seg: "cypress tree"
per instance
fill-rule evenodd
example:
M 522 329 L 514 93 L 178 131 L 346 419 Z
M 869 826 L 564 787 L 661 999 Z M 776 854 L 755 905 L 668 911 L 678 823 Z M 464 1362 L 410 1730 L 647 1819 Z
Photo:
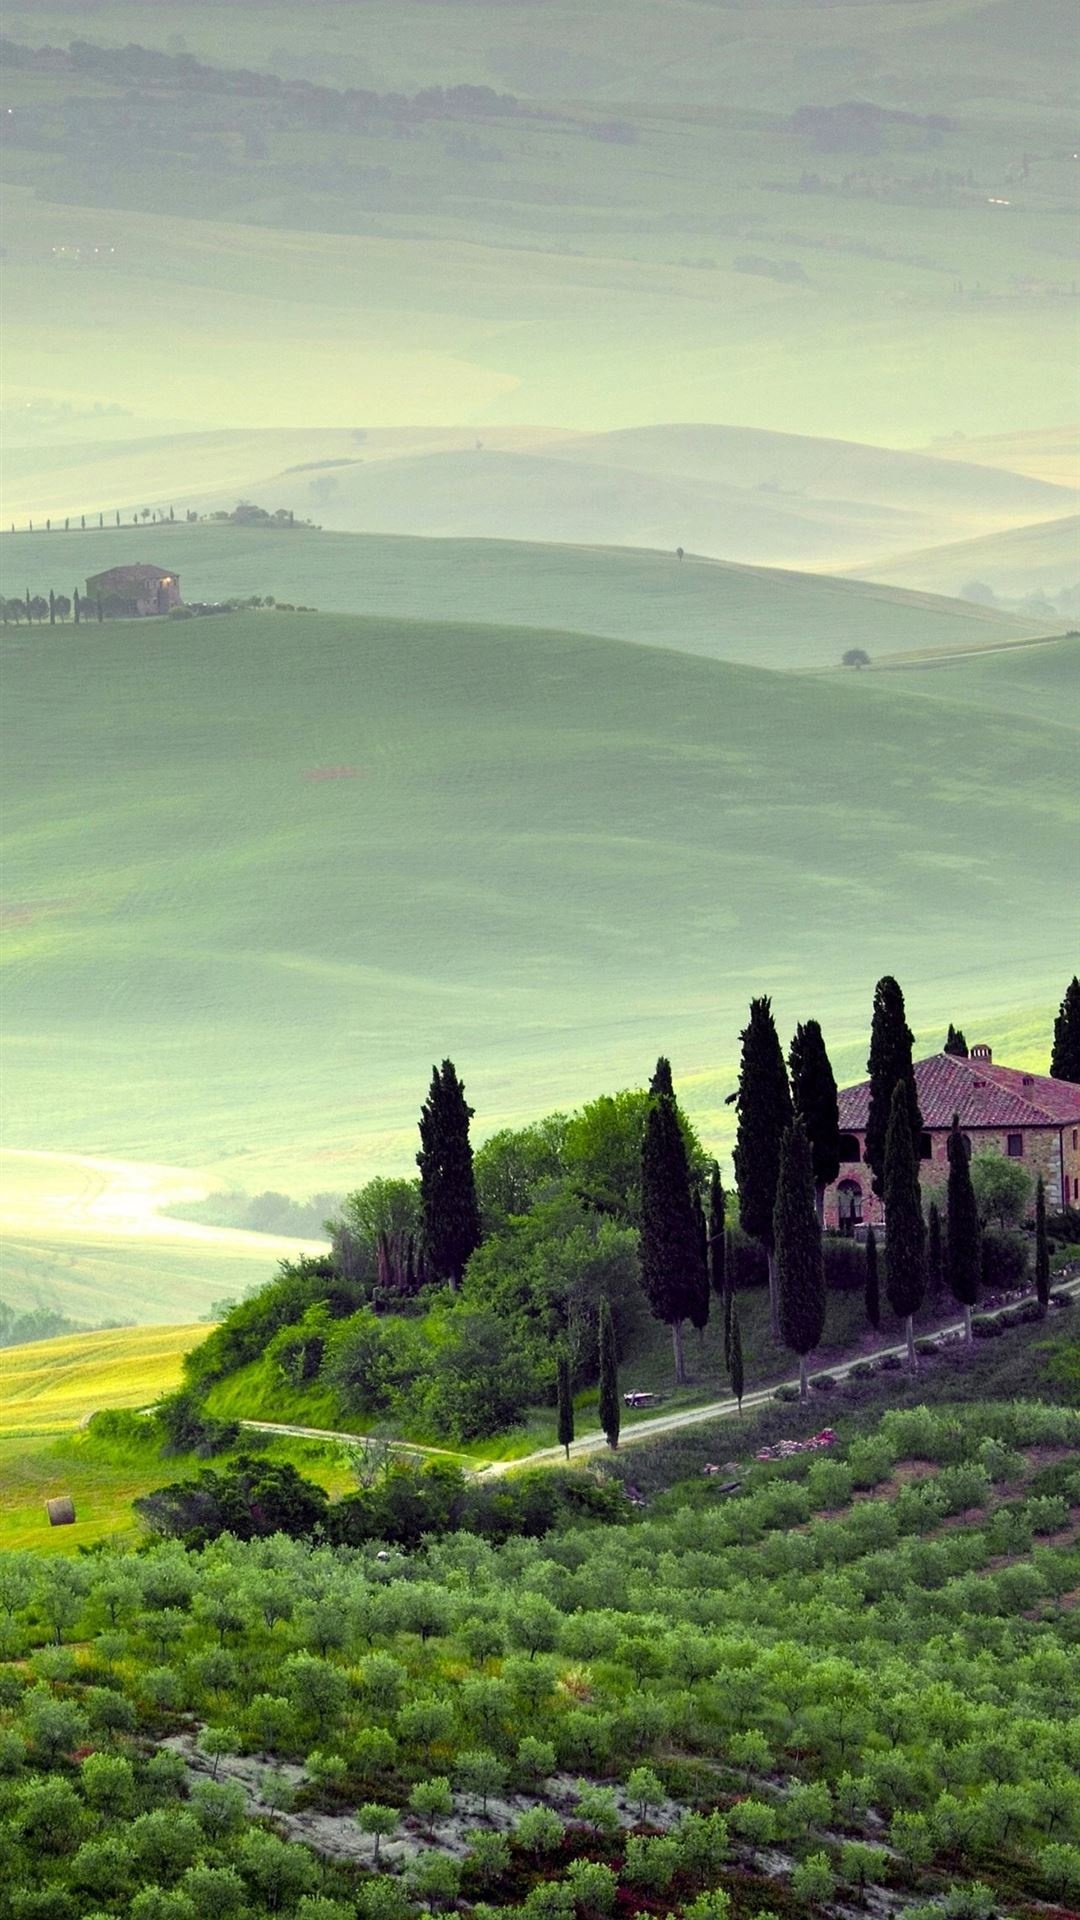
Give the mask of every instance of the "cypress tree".
M 796 1028 L 789 1053 L 792 1099 L 795 1112 L 802 1120 L 810 1142 L 818 1218 L 824 1224 L 824 1197 L 826 1188 L 838 1177 L 840 1167 L 838 1098 L 836 1083 L 819 1022 L 810 1020 Z
M 671 1065 L 667 1057 L 662 1056 L 657 1060 L 657 1065 L 651 1080 L 649 1090 L 653 1096 L 664 1096 L 674 1098 L 674 1089 Z
M 904 1086 L 906 1108 L 916 1167 L 918 1163 L 922 1123 L 915 1083 L 912 1058 L 913 1035 L 906 1021 L 903 993 L 894 978 L 887 976 L 880 979 L 875 990 L 868 1064 L 870 1094 L 864 1158 L 872 1170 L 874 1191 L 880 1198 L 884 1191 L 886 1141 L 891 1115 L 894 1089 L 898 1083 Z
M 946 1054 L 956 1057 L 969 1057 L 969 1049 L 963 1032 L 950 1023 L 943 1050 Z
M 712 1290 L 721 1300 L 725 1294 L 726 1268 L 725 1198 L 718 1163 L 713 1160 L 710 1172 L 708 1224 L 708 1253 L 709 1275 Z
M 708 1285 L 701 1231 L 695 1213 L 686 1148 L 667 1062 L 662 1059 L 658 1064 L 647 1111 L 642 1149 L 640 1260 L 643 1287 L 653 1315 L 671 1328 L 677 1386 L 686 1380 L 681 1324 L 699 1310 Z
M 740 1036 L 742 1047 L 739 1085 L 736 1097 L 738 1124 L 734 1161 L 742 1229 L 762 1245 L 768 1258 L 771 1322 L 773 1334 L 779 1334 L 779 1314 L 775 1270 L 773 1227 L 782 1140 L 793 1119 L 793 1109 L 785 1065 L 768 996 L 751 1001 L 748 1024 Z
M 79 626 L 81 618 L 81 603 L 78 588 L 74 589 L 73 600 L 74 624 Z
M 733 1324 L 737 1314 L 733 1281 L 729 1264 L 726 1270 L 726 1277 L 723 1298 L 723 1341 L 725 1365 L 730 1371 L 732 1354 Z
M 692 1192 L 692 1204 L 699 1245 L 699 1258 L 695 1274 L 696 1293 L 690 1303 L 688 1314 L 691 1323 L 699 1335 L 703 1335 L 710 1316 L 710 1286 L 708 1230 L 704 1209 L 698 1192 L 695 1188 Z
M 884 1200 L 886 1223 L 886 1291 L 892 1309 L 905 1320 L 909 1367 L 913 1373 L 917 1371 L 912 1318 L 923 1301 L 925 1289 L 925 1232 L 918 1176 L 918 1164 L 913 1146 L 907 1088 L 901 1078 L 895 1083 L 886 1141 L 884 1169 Z
M 940 1302 L 944 1284 L 944 1250 L 940 1210 L 936 1201 L 931 1201 L 928 1209 L 926 1266 L 928 1295 L 933 1303 Z
M 575 1433 L 573 1399 L 569 1356 L 564 1348 L 559 1351 L 557 1359 L 556 1379 L 557 1395 L 557 1431 L 558 1443 L 564 1447 L 567 1460 L 570 1456 L 570 1449 Z
M 864 1292 L 867 1320 L 871 1328 L 876 1331 L 880 1330 L 881 1320 L 877 1243 L 873 1228 L 868 1227 L 865 1249 L 866 1258 Z
M 1043 1178 L 1040 1174 L 1037 1181 L 1035 1203 L 1035 1274 L 1036 1294 L 1041 1315 L 1045 1317 L 1049 1302 L 1050 1271 L 1046 1216 L 1045 1189 Z
M 1055 1020 L 1050 1073 L 1051 1077 L 1080 1084 L 1080 981 L 1075 974 L 1067 988 Z
M 419 1125 L 421 1146 L 416 1158 L 420 1173 L 423 1245 L 426 1262 L 433 1278 L 458 1289 L 468 1260 L 480 1242 L 481 1230 L 468 1126 L 474 1110 L 465 1102 L 463 1083 L 459 1080 L 452 1062 L 446 1059 L 440 1069 L 434 1067 L 428 1097 L 421 1112 Z
M 954 1298 L 963 1308 L 966 1341 L 972 1342 L 971 1311 L 977 1300 L 981 1265 L 981 1238 L 979 1216 L 971 1177 L 968 1147 L 961 1132 L 958 1114 L 954 1113 L 947 1144 L 948 1168 L 947 1207 L 946 1270 L 949 1286 Z
M 820 1342 L 825 1320 L 825 1291 L 821 1231 L 815 1203 L 811 1148 L 801 1119 L 796 1119 L 783 1137 L 775 1208 L 774 1231 L 781 1337 L 785 1345 L 799 1357 L 800 1400 L 805 1402 L 808 1396 L 806 1358 Z
M 736 1399 L 741 1413 L 744 1388 L 744 1368 L 740 1324 L 737 1312 L 733 1312 L 731 1324 L 729 1374 L 732 1393 Z
M 621 1410 L 614 1325 L 609 1302 L 604 1298 L 601 1302 L 599 1316 L 599 1416 L 602 1429 L 612 1450 L 618 1447 L 621 1419 Z

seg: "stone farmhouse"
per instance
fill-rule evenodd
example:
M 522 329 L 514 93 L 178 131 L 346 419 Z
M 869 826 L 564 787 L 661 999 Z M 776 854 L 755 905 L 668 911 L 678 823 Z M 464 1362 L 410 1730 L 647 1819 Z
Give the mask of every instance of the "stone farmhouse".
M 87 599 L 94 604 L 100 599 L 104 610 L 114 616 L 129 617 L 142 617 L 166 613 L 181 601 L 178 575 L 151 565 L 136 564 L 114 567 L 86 580 Z
M 975 1044 L 966 1058 L 940 1053 L 915 1063 L 914 1074 L 924 1129 L 921 1142 L 921 1176 L 937 1186 L 947 1181 L 947 1138 L 956 1112 L 971 1153 L 992 1149 L 1021 1162 L 1034 1178 L 1043 1175 L 1048 1211 L 1080 1205 L 1080 1085 L 994 1064 L 990 1047 Z M 859 1227 L 883 1225 L 883 1207 L 872 1189 L 870 1168 L 863 1161 L 870 1089 L 868 1080 L 839 1094 L 841 1168 L 838 1179 L 825 1192 L 825 1228 L 852 1236 Z

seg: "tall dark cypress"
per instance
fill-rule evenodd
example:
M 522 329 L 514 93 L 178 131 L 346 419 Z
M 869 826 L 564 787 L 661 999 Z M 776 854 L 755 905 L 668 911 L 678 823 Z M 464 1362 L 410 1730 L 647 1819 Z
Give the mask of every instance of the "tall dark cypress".
M 797 1026 L 789 1052 L 789 1063 L 794 1111 L 802 1120 L 810 1142 L 818 1217 L 824 1223 L 824 1191 L 838 1176 L 840 1167 L 838 1098 L 836 1082 L 819 1023 L 814 1019 Z
M 922 1304 L 925 1291 L 925 1231 L 918 1175 L 918 1164 L 912 1138 L 907 1089 L 901 1078 L 895 1084 L 886 1140 L 884 1170 L 884 1198 L 886 1237 L 886 1290 L 891 1307 L 905 1322 L 910 1371 L 917 1371 L 912 1318 Z
M 865 1270 L 864 1293 L 867 1321 L 871 1328 L 876 1331 L 880 1330 L 881 1322 L 878 1254 L 876 1237 L 873 1228 L 868 1227 L 865 1248 Z
M 575 1430 L 570 1361 L 565 1348 L 561 1348 L 557 1357 L 556 1370 L 557 1405 L 557 1431 L 558 1443 L 564 1447 L 567 1460 L 570 1456 L 570 1448 L 574 1438 Z
M 971 1310 L 977 1300 L 981 1266 L 981 1236 L 979 1216 L 970 1170 L 969 1148 L 961 1131 L 958 1114 L 954 1114 L 947 1142 L 948 1171 L 945 1268 L 949 1286 L 954 1298 L 963 1308 L 966 1340 L 972 1341 Z
M 943 1050 L 948 1055 L 965 1058 L 969 1056 L 969 1049 L 963 1032 L 950 1023 Z
M 599 1419 L 609 1445 L 614 1450 L 618 1446 L 621 1418 L 615 1331 L 609 1303 L 606 1298 L 601 1301 L 599 1316 Z
M 903 1085 L 916 1166 L 918 1162 L 922 1123 L 915 1082 L 912 1057 L 913 1036 L 906 1019 L 903 995 L 895 979 L 887 975 L 879 981 L 875 990 L 868 1064 L 870 1094 L 864 1156 L 873 1173 L 873 1191 L 881 1197 L 884 1191 L 886 1140 L 891 1114 L 894 1089 L 898 1083 Z
M 672 1329 L 676 1385 L 686 1380 L 682 1341 L 682 1323 L 696 1312 L 707 1289 L 702 1237 L 694 1208 L 686 1148 L 666 1060 L 659 1061 L 646 1117 L 642 1153 L 640 1258 L 643 1287 L 653 1315 Z
M 662 1055 L 657 1061 L 657 1065 L 651 1080 L 649 1090 L 652 1095 L 656 1096 L 660 1095 L 674 1098 L 674 1086 L 670 1060 Z
M 699 1259 L 694 1278 L 696 1291 L 690 1302 L 688 1318 L 699 1335 L 703 1335 L 710 1317 L 710 1289 L 708 1227 L 700 1195 L 695 1187 L 692 1191 L 692 1204 L 699 1245 Z
M 815 1203 L 811 1148 L 802 1121 L 797 1118 L 786 1132 L 782 1142 L 774 1221 L 774 1235 L 781 1337 L 785 1345 L 799 1357 L 800 1400 L 808 1399 L 807 1356 L 818 1346 L 824 1327 L 826 1305 L 821 1230 Z
M 1035 1273 L 1036 1293 L 1040 1312 L 1044 1317 L 1048 1309 L 1050 1282 L 1049 1248 L 1047 1232 L 1044 1178 L 1040 1175 L 1037 1180 L 1035 1203 Z
M 424 1256 L 432 1277 L 458 1289 L 468 1260 L 481 1241 L 481 1229 L 468 1127 L 474 1110 L 465 1101 L 464 1088 L 451 1061 L 444 1060 L 441 1070 L 434 1067 L 428 1097 L 421 1112 L 419 1125 L 421 1145 L 417 1158 L 420 1176 Z
M 718 1163 L 713 1160 L 710 1173 L 708 1219 L 708 1249 L 709 1277 L 712 1291 L 721 1299 L 725 1293 L 726 1266 L 725 1197 Z
M 927 1219 L 926 1275 L 928 1296 L 935 1305 L 940 1302 L 944 1286 L 944 1246 L 940 1211 L 936 1201 L 931 1201 L 928 1208 Z
M 731 1325 L 730 1346 L 729 1375 L 732 1393 L 736 1399 L 741 1413 L 744 1388 L 744 1367 L 740 1323 L 738 1313 L 733 1309 Z
M 1050 1073 L 1051 1077 L 1080 1084 L 1080 981 L 1075 974 L 1067 988 L 1055 1020 Z
M 741 1034 L 742 1047 L 739 1086 L 736 1100 L 738 1123 L 734 1160 L 742 1229 L 762 1245 L 768 1258 L 772 1332 L 779 1334 L 779 1312 L 775 1273 L 773 1227 L 782 1140 L 793 1119 L 793 1109 L 785 1064 L 768 996 L 751 1001 L 748 1024 Z

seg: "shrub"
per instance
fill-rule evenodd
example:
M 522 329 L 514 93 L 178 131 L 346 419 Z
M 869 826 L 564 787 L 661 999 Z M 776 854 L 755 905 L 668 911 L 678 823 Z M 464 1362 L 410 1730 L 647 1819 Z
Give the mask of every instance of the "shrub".
M 866 1282 L 866 1251 L 863 1245 L 849 1238 L 825 1234 L 822 1243 L 823 1260 L 826 1288 L 839 1292 L 862 1292 Z
M 981 1237 L 981 1275 L 983 1288 L 995 1292 L 1013 1290 L 1024 1285 L 1029 1277 L 1030 1253 L 1028 1239 L 1022 1233 L 993 1227 L 985 1227 Z
M 994 1339 L 1002 1336 L 1005 1330 L 998 1317 L 987 1315 L 974 1315 L 971 1321 L 971 1331 L 974 1339 Z
M 817 1852 L 795 1867 L 792 1876 L 792 1889 L 800 1899 L 814 1901 L 826 1901 L 831 1899 L 835 1890 L 835 1875 L 824 1852 Z

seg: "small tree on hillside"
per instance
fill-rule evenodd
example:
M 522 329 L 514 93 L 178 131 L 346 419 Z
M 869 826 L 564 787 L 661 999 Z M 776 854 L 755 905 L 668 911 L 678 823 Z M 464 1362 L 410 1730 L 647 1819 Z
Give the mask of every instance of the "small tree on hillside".
M 569 1356 L 565 1349 L 560 1349 L 557 1361 L 556 1379 L 557 1391 L 557 1432 L 559 1444 L 564 1447 L 567 1460 L 570 1456 L 570 1448 L 575 1434 L 573 1397 Z
M 895 1084 L 886 1140 L 884 1170 L 884 1199 L 887 1241 L 887 1293 L 891 1307 L 905 1322 L 909 1368 L 913 1374 L 917 1369 L 912 1319 L 923 1301 L 925 1290 L 925 1233 L 915 1149 L 913 1145 L 907 1087 L 901 1078 Z
M 773 1335 L 779 1334 L 779 1315 L 775 1271 L 773 1229 L 782 1140 L 793 1119 L 793 1108 L 786 1070 L 768 996 L 751 1001 L 748 1024 L 741 1034 L 742 1052 L 737 1100 L 738 1126 L 734 1160 L 742 1229 L 761 1244 L 768 1258 L 771 1319 Z
M 865 1270 L 864 1293 L 867 1321 L 871 1328 L 876 1331 L 880 1330 L 881 1320 L 877 1242 L 873 1227 L 868 1227 L 865 1248 Z
M 902 991 L 894 978 L 885 975 L 875 988 L 868 1066 L 870 1083 L 869 1104 L 864 1157 L 872 1172 L 874 1192 L 881 1196 L 884 1190 L 886 1139 L 891 1118 L 894 1089 L 898 1083 L 904 1087 L 905 1104 L 916 1166 L 918 1162 L 922 1123 L 915 1082 L 912 1057 L 913 1035 L 907 1024 Z
M 796 1027 L 789 1054 L 791 1093 L 795 1113 L 802 1119 L 810 1143 L 818 1218 L 824 1224 L 824 1199 L 826 1188 L 837 1178 L 840 1167 L 838 1095 L 835 1079 L 819 1023 L 814 1019 Z
M 640 1255 L 642 1284 L 654 1317 L 671 1327 L 676 1385 L 686 1380 L 681 1324 L 698 1309 L 708 1286 L 700 1226 L 695 1214 L 688 1159 L 667 1061 L 660 1059 L 652 1084 L 642 1146 Z
M 602 1429 L 612 1450 L 618 1447 L 621 1419 L 617 1357 L 614 1325 L 609 1303 L 606 1298 L 601 1302 L 599 1316 L 599 1416 Z
M 448 1058 L 439 1069 L 434 1067 L 427 1101 L 420 1114 L 421 1147 L 416 1159 L 420 1171 L 423 1247 L 428 1270 L 438 1279 L 458 1289 L 468 1260 L 481 1241 L 481 1229 L 469 1136 L 469 1122 L 474 1111 L 465 1101 L 464 1088 Z
M 958 1113 L 954 1115 L 947 1143 L 948 1162 L 946 1270 L 950 1291 L 963 1309 L 966 1341 L 972 1341 L 971 1311 L 977 1300 L 981 1265 L 981 1239 L 979 1215 L 972 1180 L 968 1144 L 960 1128 Z
M 800 1400 L 805 1402 L 808 1396 L 806 1358 L 820 1342 L 825 1320 L 825 1289 L 820 1225 L 815 1203 L 811 1148 L 801 1119 L 796 1119 L 783 1137 L 774 1218 L 774 1235 L 781 1339 L 799 1358 Z
M 1035 1258 L 1034 1262 L 1036 1293 L 1041 1314 L 1045 1316 L 1049 1302 L 1050 1273 L 1044 1181 L 1041 1174 L 1037 1180 L 1035 1206 Z
M 1055 1078 L 1080 1084 L 1080 979 L 1074 975 L 1067 988 L 1055 1020 L 1050 1075 Z
M 870 665 L 870 656 L 863 648 L 854 647 L 848 649 L 843 653 L 841 662 L 844 667 L 859 669 Z
M 976 1155 L 970 1165 L 970 1174 L 980 1221 L 984 1225 L 994 1220 L 1002 1230 L 1020 1225 L 1027 1215 L 1032 1197 L 1032 1179 L 1022 1162 L 992 1149 Z
M 947 1054 L 956 1057 L 968 1057 L 969 1051 L 965 1036 L 961 1030 L 956 1028 L 950 1023 L 943 1051 Z

